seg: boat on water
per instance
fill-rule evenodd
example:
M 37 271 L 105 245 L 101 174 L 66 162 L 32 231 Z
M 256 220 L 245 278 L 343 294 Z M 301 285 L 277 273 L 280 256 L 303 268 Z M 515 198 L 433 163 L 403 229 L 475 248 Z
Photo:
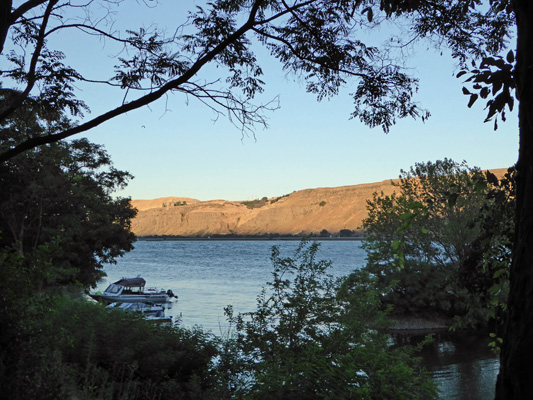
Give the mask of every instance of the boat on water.
M 102 292 L 90 293 L 89 295 L 94 299 L 106 303 L 151 303 L 155 304 L 168 302 L 173 298 L 178 298 L 171 290 L 158 289 L 154 288 L 145 288 L 146 282 L 144 279 L 139 276 L 134 278 L 123 278 L 118 281 L 111 284 Z
M 136 302 L 138 303 L 112 303 L 107 306 L 108 309 L 118 309 L 129 312 L 137 312 L 141 313 L 146 320 L 156 323 L 161 324 L 172 324 L 172 316 L 165 316 L 165 307 L 159 304 Z

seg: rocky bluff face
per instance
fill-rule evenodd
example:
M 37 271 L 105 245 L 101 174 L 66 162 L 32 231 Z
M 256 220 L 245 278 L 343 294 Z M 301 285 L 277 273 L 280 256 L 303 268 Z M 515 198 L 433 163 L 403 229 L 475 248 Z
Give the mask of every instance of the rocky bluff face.
M 243 235 L 258 235 L 277 234 L 282 235 L 317 234 L 324 230 L 333 233 L 346 229 L 356 231 L 361 229 L 362 221 L 366 216 L 366 200 L 371 199 L 374 192 L 390 194 L 394 191 L 393 180 L 387 180 L 381 182 L 340 187 L 308 189 L 294 192 L 290 195 L 249 201 L 229 201 L 219 200 L 203 201 L 182 197 L 168 197 L 149 200 L 132 200 L 132 204 L 139 210 L 137 217 L 133 220 L 132 227 L 134 233 L 139 236 L 163 235 L 194 236 L 226 235 L 230 234 Z M 502 175 L 506 170 L 492 170 Z
M 361 221 L 366 215 L 366 200 L 370 198 L 374 192 L 392 193 L 393 187 L 390 180 L 377 183 L 338 187 L 301 190 L 285 196 L 249 201 L 226 201 L 222 200 L 202 201 L 181 197 L 168 197 L 149 200 L 133 200 L 131 204 L 139 210 L 137 217 L 133 220 L 132 227 L 135 234 L 139 236 L 159 235 L 200 236 L 236 234 L 241 235 L 286 234 L 295 235 L 299 234 L 318 233 L 325 229 L 329 232 L 338 232 L 343 229 L 356 230 L 361 229 Z

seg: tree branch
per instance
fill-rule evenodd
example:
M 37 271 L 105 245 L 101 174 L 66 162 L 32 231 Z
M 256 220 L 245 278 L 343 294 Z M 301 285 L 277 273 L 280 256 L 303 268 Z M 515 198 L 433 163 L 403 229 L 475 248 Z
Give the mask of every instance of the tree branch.
M 8 116 L 19 107 L 20 107 L 35 85 L 36 79 L 36 73 L 37 63 L 44 45 L 45 39 L 45 32 L 53 7 L 57 4 L 58 0 L 50 0 L 43 17 L 42 23 L 40 27 L 35 48 L 30 63 L 30 67 L 27 76 L 27 84 L 25 90 L 22 92 L 13 101 L 0 115 L 0 121 L 4 120 Z
M 15 21 L 27 12 L 33 8 L 34 8 L 50 0 L 30 0 L 25 3 L 21 4 L 11 15 L 11 24 L 15 23 Z M 53 0 L 49 2 L 53 2 L 56 3 L 58 2 Z
M 23 152 L 36 147 L 40 145 L 52 143 L 59 141 L 79 133 L 87 131 L 105 122 L 118 116 L 149 104 L 157 100 L 169 91 L 179 88 L 179 86 L 187 82 L 205 65 L 211 61 L 226 48 L 247 32 L 253 28 L 256 15 L 263 0 L 256 0 L 251 9 L 248 19 L 241 27 L 196 61 L 189 70 L 179 77 L 166 83 L 158 89 L 133 101 L 126 103 L 87 122 L 59 133 L 44 136 L 34 137 L 19 144 L 0 154 L 0 163 L 4 162 L 13 157 Z M 50 3 L 58 2 L 56 0 Z

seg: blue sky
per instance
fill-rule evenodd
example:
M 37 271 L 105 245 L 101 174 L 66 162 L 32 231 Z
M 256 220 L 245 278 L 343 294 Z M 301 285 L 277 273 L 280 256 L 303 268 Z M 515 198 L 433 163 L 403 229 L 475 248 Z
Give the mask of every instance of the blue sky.
M 452 76 L 456 70 L 450 57 L 428 47 L 417 46 L 408 62 L 414 75 L 420 78 L 420 88 L 417 98 L 421 106 L 430 110 L 432 115 L 427 122 L 402 120 L 385 135 L 380 128 L 369 129 L 357 120 L 349 120 L 352 105 L 349 88 L 343 89 L 338 97 L 318 103 L 313 95 L 305 93 L 305 87 L 292 76 L 286 76 L 276 61 L 267 59 L 264 63 L 266 90 L 260 99 L 267 100 L 279 96 L 281 109 L 268 114 L 269 129 L 256 129 L 255 137 L 242 137 L 241 132 L 223 118 L 216 120 L 212 111 L 192 99 L 187 103 L 183 97 L 172 94 L 144 109 L 132 112 L 95 128 L 86 135 L 91 141 L 103 144 L 112 157 L 116 167 L 130 172 L 136 177 L 120 195 L 142 200 L 167 196 L 180 196 L 206 200 L 216 199 L 243 200 L 284 195 L 300 189 L 349 185 L 379 181 L 397 177 L 401 169 L 407 169 L 416 162 L 433 161 L 447 157 L 486 169 L 508 167 L 516 162 L 518 149 L 518 128 L 516 115 L 508 115 L 508 121 L 495 132 L 492 123 L 483 123 L 486 113 L 480 101 L 471 110 L 466 107 L 468 98 L 461 93 L 462 81 Z M 72 64 L 89 74 L 114 63 L 110 49 L 99 43 L 91 52 L 72 36 L 66 48 Z M 125 10 L 147 25 L 156 20 L 163 25 L 184 21 L 187 2 L 162 1 L 162 8 L 147 11 L 141 15 L 134 9 Z M 116 106 L 122 97 L 105 88 L 91 89 L 81 87 L 94 116 L 100 111 Z M 211 68 L 205 76 L 208 80 L 216 77 L 216 69 Z M 103 57 L 94 55 L 95 51 L 102 52 Z

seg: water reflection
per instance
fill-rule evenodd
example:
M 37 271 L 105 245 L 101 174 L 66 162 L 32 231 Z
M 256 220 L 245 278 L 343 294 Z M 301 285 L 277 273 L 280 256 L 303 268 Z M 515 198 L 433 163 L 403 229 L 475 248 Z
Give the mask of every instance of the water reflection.
M 434 380 L 438 385 L 443 399 L 464 400 L 482 400 L 493 399 L 496 380 L 499 368 L 499 359 L 489 348 L 490 339 L 487 334 L 481 335 L 451 334 L 444 332 L 436 334 L 433 342 L 425 345 L 419 354 L 425 367 L 432 375 Z M 398 343 L 411 344 L 420 343 L 426 335 L 420 334 L 398 335 L 394 336 Z

